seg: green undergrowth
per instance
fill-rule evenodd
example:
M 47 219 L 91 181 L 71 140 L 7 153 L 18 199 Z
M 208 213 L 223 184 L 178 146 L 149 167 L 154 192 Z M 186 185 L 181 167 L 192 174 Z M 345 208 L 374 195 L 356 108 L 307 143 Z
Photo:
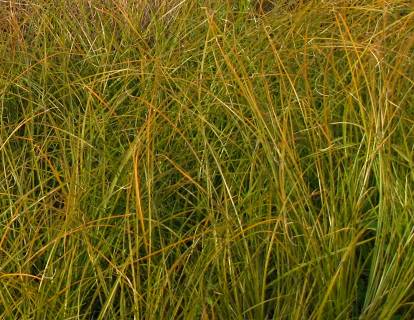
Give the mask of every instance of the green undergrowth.
M 321 1 L 278 1 L 263 12 L 251 1 L 165 1 L 151 7 L 150 1 L 39 1 L 0 3 L 3 19 L 0 40 L 0 319 L 414 319 L 414 13 L 412 1 Z

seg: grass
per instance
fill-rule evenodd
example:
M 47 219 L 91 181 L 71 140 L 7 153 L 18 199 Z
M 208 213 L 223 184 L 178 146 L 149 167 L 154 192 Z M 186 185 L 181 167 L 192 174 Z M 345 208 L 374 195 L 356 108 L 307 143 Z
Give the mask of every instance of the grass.
M 393 0 L 279 1 L 273 9 L 266 3 L 266 12 L 250 1 L 167 1 L 151 9 L 145 1 L 33 1 L 29 3 L 0 2 L 3 19 L 0 46 L 0 319 L 414 319 L 414 89 L 414 13 L 411 1 Z

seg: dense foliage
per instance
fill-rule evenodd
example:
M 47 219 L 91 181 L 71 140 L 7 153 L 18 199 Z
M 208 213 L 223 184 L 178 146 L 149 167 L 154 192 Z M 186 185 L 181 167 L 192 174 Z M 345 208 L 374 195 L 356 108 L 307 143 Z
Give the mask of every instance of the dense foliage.
M 105 0 L 39 1 L 1 1 L 0 51 L 0 319 L 414 319 L 414 13 L 412 1 L 353 0 L 267 1 L 261 6 L 253 1 L 149 1 Z

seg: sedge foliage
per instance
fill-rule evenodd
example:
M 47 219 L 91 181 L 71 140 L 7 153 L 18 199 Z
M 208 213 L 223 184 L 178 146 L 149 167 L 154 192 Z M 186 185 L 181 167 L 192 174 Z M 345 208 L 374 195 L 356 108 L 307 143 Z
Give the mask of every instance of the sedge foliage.
M 411 1 L 337 1 L 280 1 L 261 10 L 251 1 L 108 1 L 55 1 L 1 2 L 0 59 L 0 319 L 412 319 L 414 315 L 414 202 L 414 13 Z

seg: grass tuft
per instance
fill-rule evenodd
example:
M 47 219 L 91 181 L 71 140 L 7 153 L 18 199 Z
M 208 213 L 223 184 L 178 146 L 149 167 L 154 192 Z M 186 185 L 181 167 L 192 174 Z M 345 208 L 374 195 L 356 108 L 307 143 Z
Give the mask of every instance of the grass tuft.
M 0 1 L 0 319 L 273 319 L 414 319 L 414 203 L 414 63 L 414 13 L 411 1 L 241 1 L 87 1 Z

